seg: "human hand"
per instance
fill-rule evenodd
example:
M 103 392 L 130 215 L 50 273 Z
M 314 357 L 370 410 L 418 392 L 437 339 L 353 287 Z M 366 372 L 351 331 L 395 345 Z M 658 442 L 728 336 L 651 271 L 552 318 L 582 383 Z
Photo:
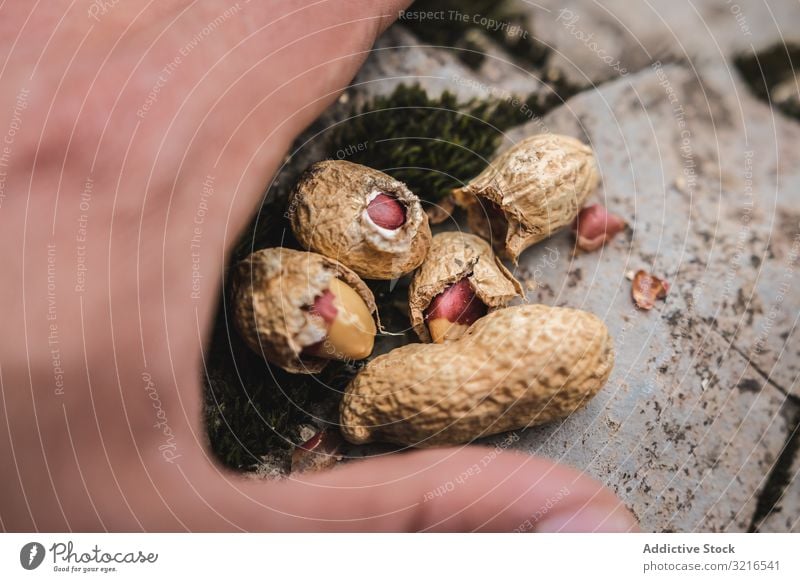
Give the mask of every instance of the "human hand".
M 10 120 L 1 151 L 0 232 L 5 250 L 0 256 L 4 282 L 0 290 L 0 389 L 3 398 L 0 419 L 0 523 L 5 530 L 391 530 L 629 531 L 637 526 L 616 496 L 582 473 L 549 461 L 506 451 L 444 495 L 431 495 L 483 460 L 487 451 L 479 447 L 422 451 L 351 464 L 325 474 L 266 483 L 231 474 L 214 463 L 205 446 L 200 379 L 203 342 L 208 338 L 227 253 L 254 211 L 263 190 L 295 138 L 348 85 L 378 35 L 408 2 L 397 0 L 230 2 L 167 1 L 143 7 L 109 1 L 77 5 L 61 0 L 42 10 L 20 3 L 0 7 L 0 27 L 5 65 L 0 74 L 0 108 Z M 196 299 L 190 299 L 197 264 L 202 274 Z M 196 220 L 203 190 L 206 203 L 199 235 Z

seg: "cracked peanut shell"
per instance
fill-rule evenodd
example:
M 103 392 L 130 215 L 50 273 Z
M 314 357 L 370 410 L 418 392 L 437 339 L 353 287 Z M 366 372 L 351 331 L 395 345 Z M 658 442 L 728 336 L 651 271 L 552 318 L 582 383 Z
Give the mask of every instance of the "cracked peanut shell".
M 337 278 L 347 284 L 361 297 L 380 328 L 376 305 L 373 294 L 366 285 L 354 272 L 337 261 L 315 253 L 293 250 L 279 247 L 264 249 L 253 253 L 235 266 L 233 274 L 233 313 L 236 326 L 248 346 L 269 361 L 292 373 L 318 374 L 330 360 L 303 354 L 303 350 L 322 341 L 327 337 L 328 331 L 322 319 L 311 314 L 310 309 L 316 298 L 329 288 L 332 279 Z
M 412 344 L 398 348 L 371 361 L 347 387 L 340 409 L 341 430 L 346 439 L 355 444 L 382 441 L 417 447 L 463 444 L 480 437 L 541 424 L 562 418 L 584 406 L 605 384 L 613 367 L 613 343 L 605 324 L 593 314 L 577 310 L 536 305 L 521 305 L 498 310 L 477 321 L 460 340 L 443 344 Z
M 480 237 L 460 232 L 445 232 L 434 236 L 427 256 L 421 267 L 415 274 L 409 290 L 409 304 L 412 326 L 422 342 L 431 342 L 432 338 L 425 320 L 425 312 L 434 298 L 451 285 L 466 278 L 475 294 L 491 311 L 504 306 L 515 297 L 523 296 L 522 286 L 495 255 L 490 245 Z
M 527 138 L 500 155 L 476 178 L 466 186 L 453 192 L 456 202 L 467 211 L 469 225 L 472 231 L 491 241 L 499 254 L 516 262 L 522 251 L 572 223 L 589 195 L 598 186 L 599 176 L 592 150 L 580 141 L 568 136 L 552 134 L 543 134 Z
M 422 263 L 430 245 L 431 235 L 428 218 L 416 196 L 402 183 L 382 172 L 357 164 L 340 160 L 318 162 L 309 168 L 296 184 L 289 201 L 289 214 L 294 234 L 304 248 L 340 261 L 364 278 L 382 280 L 397 278 L 414 270 Z M 382 193 L 391 196 L 405 208 L 404 224 L 392 230 L 377 225 L 369 216 L 367 208 L 374 197 Z

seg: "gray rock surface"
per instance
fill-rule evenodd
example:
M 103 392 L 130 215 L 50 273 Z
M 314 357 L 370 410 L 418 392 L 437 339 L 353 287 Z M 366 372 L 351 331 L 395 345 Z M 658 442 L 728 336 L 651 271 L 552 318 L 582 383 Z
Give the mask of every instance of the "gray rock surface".
M 593 144 L 604 180 L 594 199 L 629 220 L 629 230 L 599 252 L 574 255 L 572 235 L 563 233 L 524 253 L 517 272 L 521 279 L 538 284 L 527 300 L 584 308 L 603 317 L 617 340 L 617 366 L 608 386 L 588 407 L 562 423 L 521 432 L 514 447 L 569 463 L 608 483 L 638 515 L 646 531 L 748 531 L 759 511 L 759 499 L 768 488 L 786 488 L 785 496 L 760 529 L 778 531 L 796 526 L 800 508 L 796 479 L 788 485 L 770 478 L 794 424 L 798 402 L 798 344 L 793 341 L 800 305 L 800 295 L 794 291 L 800 244 L 800 215 L 797 210 L 799 125 L 753 97 L 729 61 L 738 51 L 762 48 L 781 39 L 778 24 L 800 16 L 796 3 L 741 2 L 735 7 L 716 2 L 647 4 L 613 1 L 602 3 L 546 1 L 531 9 L 532 30 L 556 51 L 547 65 L 587 88 L 547 115 L 507 134 L 507 145 L 528 135 L 548 131 L 574 135 Z M 373 80 L 399 69 L 406 79 L 418 76 L 428 88 L 472 96 L 476 86 L 486 93 L 541 91 L 541 71 L 510 75 L 508 85 L 490 62 L 474 72 L 443 51 L 405 48 L 428 56 L 410 59 L 377 54 L 363 74 Z M 649 313 L 633 308 L 628 272 L 642 268 L 672 282 L 669 298 Z M 572 29 L 557 19 L 561 7 L 580 15 Z M 591 45 L 574 30 L 593 32 L 597 45 Z M 784 37 L 797 37 L 793 28 Z
M 797 26 L 797 4 L 789 0 L 768 3 L 762 0 L 658 0 L 647 2 L 632 2 L 628 0 L 605 0 L 601 2 L 587 2 L 583 0 L 543 0 L 530 7 L 530 27 L 534 36 L 555 52 L 550 65 L 561 70 L 569 80 L 579 85 L 587 86 L 618 77 L 622 68 L 630 73 L 647 67 L 655 60 L 687 59 L 696 64 L 715 63 L 724 67 L 730 54 L 759 51 L 782 38 L 786 42 L 796 42 L 800 36 Z
M 696 71 L 678 64 L 639 72 L 577 96 L 543 119 L 551 131 L 575 135 L 594 145 L 604 182 L 595 199 L 629 220 L 629 232 L 596 253 L 574 255 L 571 235 L 562 234 L 523 255 L 519 275 L 540 284 L 529 300 L 583 308 L 602 316 L 616 338 L 617 366 L 607 388 L 589 407 L 560 425 L 527 431 L 516 446 L 575 465 L 607 483 L 635 510 L 646 530 L 707 531 L 747 531 L 760 493 L 790 429 L 787 397 L 792 367 L 797 363 L 796 349 L 782 335 L 792 331 L 799 307 L 797 294 L 785 292 L 756 364 L 747 361 L 769 311 L 754 306 L 775 303 L 781 278 L 763 276 L 792 267 L 791 231 L 771 238 L 773 217 L 788 213 L 797 168 L 788 163 L 776 176 L 776 137 L 780 148 L 796 142 L 798 127 L 784 120 L 778 133 L 763 119 L 773 117 L 768 107 L 740 90 L 737 96 L 726 73 L 712 67 Z M 642 268 L 672 282 L 670 296 L 649 313 L 633 308 L 627 272 Z M 538 131 L 531 125 L 510 132 L 509 141 Z M 757 184 L 748 198 L 743 197 L 745 179 Z M 773 368 L 782 374 L 765 376 Z
M 377 95 L 389 94 L 400 84 L 418 84 L 425 89 L 430 97 L 436 97 L 446 90 L 465 101 L 475 97 L 485 99 L 493 97 L 505 98 L 510 95 L 525 96 L 531 93 L 550 92 L 538 71 L 517 62 L 492 43 L 491 50 L 487 51 L 485 61 L 478 71 L 472 70 L 458 59 L 458 49 L 425 45 L 404 28 L 397 26 L 390 29 L 377 43 L 374 51 L 360 72 L 355 82 L 357 97 L 362 99 Z
M 602 175 L 602 187 L 593 197 L 629 222 L 629 229 L 598 252 L 575 255 L 572 234 L 561 233 L 524 253 L 517 269 L 518 278 L 529 283 L 528 301 L 588 309 L 604 319 L 616 340 L 617 364 L 609 384 L 586 408 L 560 423 L 519 432 L 513 447 L 570 463 L 614 488 L 650 531 L 746 531 L 756 525 L 762 531 L 797 531 L 800 512 L 800 460 L 782 453 L 795 426 L 800 404 L 798 321 L 800 310 L 800 210 L 797 202 L 800 189 L 800 125 L 754 97 L 731 63 L 738 52 L 758 50 L 781 40 L 798 40 L 800 8 L 794 0 L 766 3 L 754 0 L 671 2 L 544 0 L 527 4 L 531 33 L 549 45 L 554 53 L 541 70 L 520 62 L 495 45 L 477 71 L 465 66 L 450 49 L 426 47 L 404 28 L 393 28 L 367 61 L 346 98 L 358 102 L 390 93 L 398 84 L 419 82 L 432 96 L 448 90 L 463 98 L 547 93 L 545 79 L 560 76 L 585 89 L 546 115 L 508 133 L 505 147 L 528 135 L 548 131 L 571 134 L 593 145 Z M 631 302 L 629 272 L 645 269 L 671 282 L 669 297 L 650 312 L 637 310 Z M 764 520 L 763 499 L 781 499 Z M 502 443 L 503 435 L 487 441 Z

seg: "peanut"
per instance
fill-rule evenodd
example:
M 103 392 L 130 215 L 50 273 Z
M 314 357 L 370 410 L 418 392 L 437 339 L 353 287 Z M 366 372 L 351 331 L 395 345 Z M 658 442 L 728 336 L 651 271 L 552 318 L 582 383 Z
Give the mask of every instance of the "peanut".
M 347 440 L 356 444 L 383 441 L 418 447 L 460 444 L 488 435 L 549 422 L 566 416 L 585 405 L 606 382 L 612 369 L 614 360 L 612 340 L 605 325 L 596 316 L 582 311 L 538 305 L 521 305 L 498 310 L 480 319 L 458 340 L 443 344 L 412 344 L 398 348 L 371 361 L 347 387 L 340 409 L 341 430 Z
M 395 197 L 384 193 L 377 193 L 368 204 L 367 209 L 367 213 L 372 222 L 382 228 L 390 230 L 397 230 L 405 224 L 406 218 L 406 209 Z
M 599 178 L 591 149 L 576 139 L 564 135 L 544 134 L 527 138 L 496 158 L 481 174 L 465 187 L 455 190 L 453 194 L 456 202 L 467 210 L 468 223 L 472 231 L 491 241 L 499 254 L 515 261 L 524 249 L 550 236 L 560 229 L 572 223 L 589 194 L 596 188 Z
M 478 298 L 468 279 L 464 278 L 448 287 L 441 293 L 435 297 L 425 312 L 425 317 L 431 337 L 434 343 L 441 343 L 455 340 L 461 337 L 472 324 L 487 313 L 488 309 L 485 303 Z
M 488 243 L 476 236 L 459 232 L 444 232 L 433 237 L 431 247 L 424 263 L 416 273 L 409 290 L 409 306 L 413 328 L 422 341 L 439 343 L 457 339 L 478 319 L 490 311 L 504 306 L 515 297 L 523 295 L 521 285 L 496 257 Z
M 364 278 L 381 280 L 397 278 L 412 271 L 420 265 L 428 251 L 431 235 L 428 219 L 418 198 L 402 183 L 379 171 L 346 161 L 325 161 L 312 165 L 296 184 L 289 201 L 291 226 L 296 238 L 303 247 L 339 261 Z
M 341 436 L 335 431 L 324 429 L 315 434 L 307 441 L 295 447 L 291 459 L 291 474 L 312 473 L 326 470 L 334 467 L 341 458 L 339 451 L 342 443 Z
M 360 296 L 350 286 L 338 279 L 332 279 L 329 284 L 329 288 L 316 298 L 310 312 L 323 318 L 328 331 L 326 339 L 306 349 L 304 353 L 328 359 L 359 360 L 368 357 L 373 350 L 376 326 L 368 307 Z
M 598 249 L 617 234 L 625 229 L 626 223 L 622 218 L 610 212 L 600 204 L 594 204 L 585 207 L 580 211 L 573 225 L 573 230 L 575 234 L 578 248 L 584 251 L 590 252 Z
M 377 310 L 372 292 L 351 270 L 336 261 L 317 254 L 281 248 L 272 248 L 255 252 L 236 266 L 233 275 L 233 308 L 235 324 L 248 346 L 268 361 L 294 373 L 319 373 L 331 359 L 363 359 L 371 354 L 376 332 Z

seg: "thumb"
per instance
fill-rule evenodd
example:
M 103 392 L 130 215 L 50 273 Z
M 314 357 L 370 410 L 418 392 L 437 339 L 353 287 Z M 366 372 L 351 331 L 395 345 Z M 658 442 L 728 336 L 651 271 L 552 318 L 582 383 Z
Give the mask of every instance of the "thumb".
M 520 531 L 543 532 L 617 532 L 638 531 L 637 521 L 612 492 L 581 472 L 549 460 L 500 449 L 467 447 L 459 449 L 442 449 L 414 452 L 353 463 L 327 473 L 270 485 L 246 483 L 242 490 L 252 501 L 230 495 L 231 482 L 219 483 L 219 495 L 226 499 L 224 513 L 231 522 L 246 530 L 309 531 Z

